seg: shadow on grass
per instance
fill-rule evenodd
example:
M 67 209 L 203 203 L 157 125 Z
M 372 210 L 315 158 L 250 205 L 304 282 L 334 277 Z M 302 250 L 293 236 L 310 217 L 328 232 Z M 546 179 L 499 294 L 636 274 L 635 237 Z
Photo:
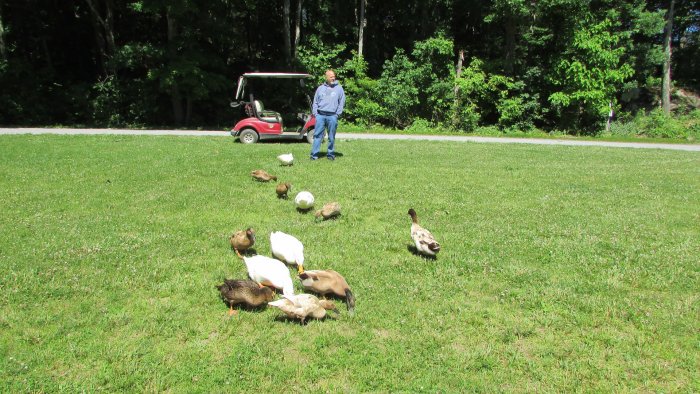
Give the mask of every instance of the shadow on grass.
M 257 255 L 257 252 L 255 248 L 248 248 L 246 251 L 242 252 L 241 253 L 242 256 L 249 257 L 256 255 Z M 235 250 L 232 245 L 230 248 L 230 249 L 235 255 Z
M 292 318 L 284 314 L 282 314 L 275 317 L 274 321 L 283 323 L 288 324 L 297 324 L 301 326 L 305 326 L 309 324 L 310 321 L 324 321 L 328 319 L 330 320 L 334 320 L 338 319 L 328 314 L 322 319 L 308 318 L 302 323 L 301 319 Z
M 438 257 L 434 256 L 426 255 L 422 253 L 421 254 L 415 246 L 416 245 L 408 244 L 407 246 L 407 250 L 416 256 L 421 257 L 428 260 L 436 261 Z

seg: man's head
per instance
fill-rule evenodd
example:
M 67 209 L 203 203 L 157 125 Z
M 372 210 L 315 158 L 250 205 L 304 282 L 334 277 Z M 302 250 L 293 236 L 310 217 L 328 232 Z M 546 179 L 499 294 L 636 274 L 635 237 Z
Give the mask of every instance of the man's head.
M 333 85 L 335 83 L 336 77 L 335 72 L 332 70 L 330 69 L 325 72 L 325 77 L 326 81 L 329 85 Z

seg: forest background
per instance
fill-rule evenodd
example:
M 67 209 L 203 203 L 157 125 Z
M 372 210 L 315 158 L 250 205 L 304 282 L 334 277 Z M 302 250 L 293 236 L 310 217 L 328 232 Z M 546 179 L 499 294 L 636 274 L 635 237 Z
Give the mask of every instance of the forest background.
M 306 71 L 318 78 L 307 87 L 311 90 L 327 68 L 334 68 L 349 97 L 343 123 L 369 128 L 492 134 L 541 131 L 577 135 L 623 135 L 697 140 L 700 135 L 700 101 L 697 94 L 700 81 L 700 1 L 682 0 L 645 1 L 519 0 L 470 1 L 466 0 L 387 1 L 267 0 L 151 0 L 129 1 L 101 0 L 0 0 L 0 126 L 144 127 L 228 129 L 244 115 L 241 108 L 230 108 L 239 74 L 252 71 Z M 271 105 L 294 105 L 275 96 Z

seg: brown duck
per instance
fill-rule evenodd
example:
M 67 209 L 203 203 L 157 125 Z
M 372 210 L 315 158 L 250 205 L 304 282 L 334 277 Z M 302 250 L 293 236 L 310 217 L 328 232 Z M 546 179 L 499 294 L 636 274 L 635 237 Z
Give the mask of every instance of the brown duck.
M 244 304 L 251 307 L 257 307 L 271 301 L 274 297 L 274 291 L 268 287 L 259 287 L 257 283 L 250 280 L 233 280 L 225 279 L 222 285 L 215 286 L 220 292 L 221 296 L 229 305 L 229 316 L 238 313 L 233 309 L 233 305 Z
M 268 182 L 271 180 L 277 180 L 277 177 L 270 174 L 263 170 L 255 170 L 251 172 L 251 176 L 255 179 L 261 182 Z
M 341 209 L 339 203 L 335 202 L 327 203 L 321 209 L 316 211 L 315 214 L 316 218 L 322 218 L 325 220 L 339 216 L 341 212 L 340 211 Z
M 276 188 L 276 191 L 278 198 L 282 198 L 287 199 L 287 193 L 291 190 L 292 186 L 290 183 L 286 182 L 287 183 L 279 183 Z
M 412 219 L 411 232 L 411 236 L 415 244 L 417 251 L 428 256 L 435 256 L 441 249 L 440 245 L 436 240 L 432 233 L 418 224 L 418 220 L 416 212 L 412 207 L 408 212 Z
M 255 242 L 255 232 L 251 227 L 246 230 L 241 230 L 234 233 L 230 238 L 230 242 L 232 247 L 236 252 L 236 253 L 240 258 L 241 256 L 240 252 L 244 252 L 253 246 Z
M 311 291 L 324 296 L 331 294 L 344 298 L 347 306 L 348 311 L 353 312 L 355 304 L 355 298 L 345 278 L 337 272 L 333 270 L 308 270 L 298 275 L 305 290 Z

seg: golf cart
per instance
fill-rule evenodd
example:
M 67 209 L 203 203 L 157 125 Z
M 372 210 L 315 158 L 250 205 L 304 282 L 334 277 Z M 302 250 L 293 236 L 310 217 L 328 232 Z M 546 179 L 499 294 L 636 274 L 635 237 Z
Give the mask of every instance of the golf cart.
M 240 139 L 241 143 L 248 144 L 255 143 L 259 140 L 270 140 L 274 139 L 299 140 L 306 139 L 309 143 L 313 142 L 313 129 L 315 125 L 315 118 L 311 114 L 311 99 L 306 91 L 303 91 L 303 98 L 298 95 L 300 89 L 296 88 L 297 98 L 290 95 L 284 104 L 277 104 L 292 110 L 304 110 L 292 114 L 282 113 L 266 108 L 261 100 L 262 95 L 255 96 L 253 85 L 261 85 L 261 81 L 273 79 L 275 89 L 282 88 L 285 80 L 291 82 L 298 81 L 298 85 L 304 90 L 306 79 L 312 76 L 308 74 L 298 73 L 271 73 L 255 72 L 253 73 L 246 73 L 239 77 L 235 98 L 230 105 L 234 108 L 243 106 L 247 117 L 237 122 L 231 130 L 231 135 Z M 282 89 L 273 91 L 273 97 L 279 102 L 282 95 Z M 303 101 L 306 100 L 303 107 L 299 107 L 299 101 Z M 292 101 L 296 101 L 297 107 L 292 107 Z

